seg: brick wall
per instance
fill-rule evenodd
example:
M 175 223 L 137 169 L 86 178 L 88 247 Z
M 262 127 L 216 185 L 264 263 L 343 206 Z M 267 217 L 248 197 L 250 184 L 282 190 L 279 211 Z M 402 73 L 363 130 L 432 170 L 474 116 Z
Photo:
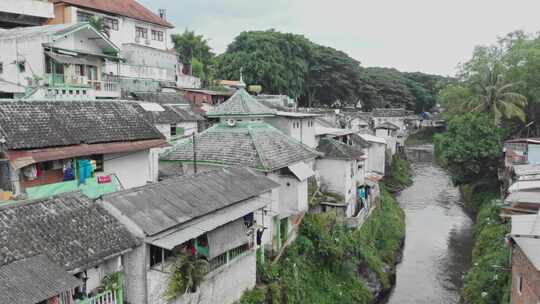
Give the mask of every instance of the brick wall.
M 514 245 L 512 256 L 512 281 L 511 304 L 535 304 L 540 303 L 540 271 L 536 270 L 535 268 L 522 251 L 517 245 Z M 520 274 L 523 278 L 522 291 L 520 294 L 518 288 Z

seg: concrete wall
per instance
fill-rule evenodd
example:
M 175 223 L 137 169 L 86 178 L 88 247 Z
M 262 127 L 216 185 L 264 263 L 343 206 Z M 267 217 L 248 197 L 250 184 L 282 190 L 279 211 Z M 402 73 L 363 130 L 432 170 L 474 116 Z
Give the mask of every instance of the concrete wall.
M 396 150 L 397 142 L 397 135 L 396 131 L 389 130 L 385 129 L 376 129 L 375 134 L 375 136 L 383 138 L 386 140 L 387 146 L 390 150 L 393 156 L 396 153 L 397 149 Z
M 104 170 L 103 174 L 116 174 L 122 185 L 127 189 L 144 185 L 148 182 L 153 182 L 158 181 L 153 177 L 151 172 L 157 168 L 157 164 L 150 164 L 150 154 L 149 150 L 142 150 L 144 151 L 139 151 L 127 153 L 108 154 L 104 156 Z
M 90 268 L 86 270 L 88 280 L 87 280 L 86 284 L 86 288 L 87 292 L 91 292 L 101 285 L 103 278 L 107 275 L 113 273 L 122 269 L 121 264 L 121 260 L 120 256 L 118 256 L 107 260 L 95 267 Z
M 512 252 L 512 281 L 511 304 L 535 304 L 540 303 L 540 272 L 536 269 L 517 245 L 514 245 Z M 522 278 L 522 289 L 521 294 L 518 289 L 520 275 Z
M 27 78 L 32 78 L 34 74 L 38 76 L 42 77 L 45 72 L 44 67 L 45 63 L 42 43 L 48 42 L 47 37 L 41 35 L 37 35 L 28 38 L 8 39 L 0 39 L 0 60 L 3 64 L 3 72 L 0 77 L 7 81 L 19 84 L 24 86 L 28 84 Z M 12 63 L 16 61 L 18 56 L 19 61 L 25 60 L 25 72 L 20 72 L 17 65 Z
M 319 172 L 322 184 L 328 187 L 328 190 L 342 195 L 348 205 L 346 213 L 346 216 L 352 216 L 355 210 L 356 194 L 356 185 L 359 173 L 356 160 L 345 160 L 327 159 L 323 158 L 316 161 L 316 170 Z M 351 178 L 351 170 L 352 169 L 353 175 Z
M 371 146 L 368 149 L 367 172 L 376 172 L 384 175 L 385 171 L 385 158 L 386 144 L 371 142 Z
M 235 259 L 228 264 L 211 272 L 195 293 L 189 293 L 182 296 L 173 301 L 168 302 L 164 299 L 164 295 L 170 275 L 160 271 L 152 270 L 148 270 L 147 274 L 148 282 L 148 303 L 157 304 L 213 304 L 217 303 L 224 304 L 231 304 L 240 299 L 244 291 L 251 289 L 255 287 L 256 275 L 256 255 L 253 250 L 245 255 Z
M 52 3 L 48 3 L 47 1 L 29 0 L 19 0 L 15 3 L 11 1 L 7 1 L 3 0 L 5 1 L 0 1 L 0 12 L 3 12 L 15 14 L 19 14 L 29 16 L 45 18 L 53 18 L 54 16 L 53 7 Z
M 315 136 L 314 118 L 295 118 L 279 116 L 276 116 L 265 119 L 268 123 L 287 135 L 308 146 L 309 147 L 314 148 L 317 146 L 317 142 Z
M 126 254 L 124 269 L 124 293 L 126 301 L 126 304 L 141 304 L 146 303 L 147 297 L 147 266 L 145 261 L 147 260 L 147 253 L 146 244 L 138 247 Z

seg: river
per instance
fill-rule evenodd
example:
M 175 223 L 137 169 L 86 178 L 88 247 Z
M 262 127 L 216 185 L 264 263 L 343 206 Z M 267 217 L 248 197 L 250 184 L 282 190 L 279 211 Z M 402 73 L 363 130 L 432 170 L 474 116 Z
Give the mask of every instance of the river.
M 397 198 L 406 215 L 406 238 L 402 261 L 397 267 L 396 284 L 386 303 L 393 304 L 412 304 L 431 303 L 442 304 L 459 302 L 463 275 L 470 267 L 473 242 L 472 237 L 472 229 L 473 221 L 471 216 L 465 209 L 459 190 L 451 184 L 450 178 L 444 170 L 431 161 L 432 157 L 415 157 L 417 161 L 413 160 L 414 184 L 399 194 Z

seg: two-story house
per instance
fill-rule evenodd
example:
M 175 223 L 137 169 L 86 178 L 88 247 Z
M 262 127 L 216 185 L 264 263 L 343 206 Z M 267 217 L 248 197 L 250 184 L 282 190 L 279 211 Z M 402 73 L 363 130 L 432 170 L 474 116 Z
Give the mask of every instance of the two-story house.
M 80 22 L 86 22 L 93 18 L 102 18 L 105 22 L 110 39 L 121 48 L 121 55 L 125 60 L 118 66 L 114 64 L 107 64 L 105 73 L 117 76 L 123 89 L 127 91 L 155 91 L 162 84 L 186 87 L 200 87 L 200 79 L 183 73 L 183 66 L 175 51 L 169 49 L 172 44 L 170 40 L 169 30 L 175 27 L 166 20 L 166 12 L 162 9 L 155 13 L 134 0 L 49 0 L 54 4 L 55 18 L 51 20 L 49 24 L 72 24 Z
M 256 249 L 263 245 L 261 236 L 270 233 L 266 229 L 268 224 L 264 218 L 272 203 L 272 192 L 279 184 L 252 169 L 242 168 L 224 168 L 200 173 L 193 176 L 184 176 L 169 179 L 153 184 L 104 196 L 100 204 L 127 226 L 133 234 L 144 242 L 126 256 L 125 263 L 125 278 L 127 302 L 141 304 L 190 303 L 211 304 L 215 303 L 232 304 L 240 299 L 244 291 L 255 287 L 256 277 Z M 200 285 L 188 285 L 183 278 L 192 278 L 193 272 L 189 273 L 190 266 L 205 275 Z M 171 292 L 171 285 L 182 284 L 183 288 Z
M 0 188 L 17 197 L 23 194 L 30 198 L 45 197 L 63 192 L 81 191 L 91 198 L 120 189 L 140 186 L 157 181 L 157 156 L 151 151 L 167 144 L 160 132 L 140 116 L 138 112 L 126 102 L 113 101 L 42 101 L 4 100 L 0 102 L 0 132 L 2 159 L 0 170 Z
M 100 98 L 119 98 L 120 90 L 117 83 L 104 75 L 106 63 L 118 64 L 119 58 L 119 48 L 104 35 L 87 23 L 81 23 L 73 25 L 48 25 L 35 27 L 17 28 L 0 32 L 0 76 L 3 80 L 26 88 L 26 96 L 35 99 L 55 99 L 84 100 Z M 16 90 L 10 91 L 3 90 L 5 94 L 16 94 L 21 92 Z

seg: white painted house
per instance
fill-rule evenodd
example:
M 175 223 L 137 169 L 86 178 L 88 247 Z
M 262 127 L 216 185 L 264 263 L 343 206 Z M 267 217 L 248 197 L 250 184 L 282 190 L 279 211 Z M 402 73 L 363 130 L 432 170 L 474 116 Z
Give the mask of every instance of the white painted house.
M 367 157 L 366 174 L 370 173 L 374 173 L 380 175 L 385 175 L 386 148 L 387 149 L 386 139 L 368 134 L 358 134 L 364 140 L 371 144 L 367 149 Z
M 166 20 L 166 11 L 162 9 L 155 13 L 134 0 L 117 0 L 113 1 L 101 0 L 53 0 L 55 13 L 55 18 L 49 22 L 53 24 L 73 24 L 79 22 L 86 22 L 92 18 L 103 18 L 107 26 L 110 38 L 121 50 L 121 55 L 125 60 L 120 65 L 112 64 L 106 64 L 106 73 L 120 77 L 123 89 L 133 91 L 156 90 L 160 82 L 175 86 L 195 88 L 200 87 L 200 80 L 193 76 L 184 74 L 182 62 L 172 47 L 169 30 L 175 27 Z
M 268 225 L 264 220 L 264 215 L 272 203 L 272 190 L 280 185 L 263 175 L 246 168 L 227 168 L 205 172 L 201 172 L 193 176 L 178 177 L 142 187 L 105 196 L 100 204 L 129 228 L 133 234 L 145 242 L 127 255 L 125 262 L 125 275 L 126 299 L 129 303 L 148 304 L 212 304 L 216 303 L 231 304 L 239 300 L 245 290 L 255 288 L 256 276 L 256 249 L 263 245 L 260 234 L 270 234 L 263 229 Z M 170 281 L 174 279 L 174 264 L 179 255 L 187 256 L 194 260 L 205 261 L 208 271 L 201 285 L 182 290 L 173 298 L 167 299 L 165 295 Z
M 320 140 L 316 150 L 324 155 L 316 160 L 315 168 L 320 177 L 321 187 L 326 190 L 338 194 L 343 198 L 343 202 L 338 202 L 331 205 L 327 205 L 325 209 L 338 208 L 344 209 L 344 217 L 352 217 L 356 216 L 362 207 L 359 202 L 357 195 L 357 189 L 361 182 L 363 186 L 364 174 L 364 165 L 365 157 L 363 151 L 360 149 L 329 137 L 325 137 Z
M 266 118 L 266 121 L 271 125 L 291 137 L 311 148 L 315 148 L 317 144 L 315 128 L 315 117 L 320 116 L 317 114 L 299 112 L 293 112 L 277 111 L 275 116 Z
M 403 136 L 398 140 L 399 131 L 399 127 L 389 122 L 385 122 L 375 127 L 375 136 L 385 139 L 387 146 L 393 156 L 397 151 L 401 143 L 404 142 Z
M 150 152 L 166 144 L 164 137 L 134 109 L 127 102 L 107 101 L 41 101 L 5 100 L 0 102 L 0 135 L 6 140 L 3 156 L 9 162 L 3 162 L 0 168 L 0 188 L 11 193 L 15 197 L 23 194 L 30 198 L 46 197 L 64 192 L 79 191 L 92 198 L 121 189 L 133 188 L 157 181 L 158 169 L 157 156 Z
M 119 98 L 120 90 L 116 82 L 104 75 L 105 62 L 117 62 L 121 59 L 118 56 L 119 48 L 105 36 L 86 23 L 72 25 L 50 25 L 34 27 L 17 28 L 0 32 L 0 78 L 7 82 L 27 88 L 28 95 L 35 99 L 45 99 L 84 100 L 100 98 Z M 14 94 L 19 92 L 3 92 Z

